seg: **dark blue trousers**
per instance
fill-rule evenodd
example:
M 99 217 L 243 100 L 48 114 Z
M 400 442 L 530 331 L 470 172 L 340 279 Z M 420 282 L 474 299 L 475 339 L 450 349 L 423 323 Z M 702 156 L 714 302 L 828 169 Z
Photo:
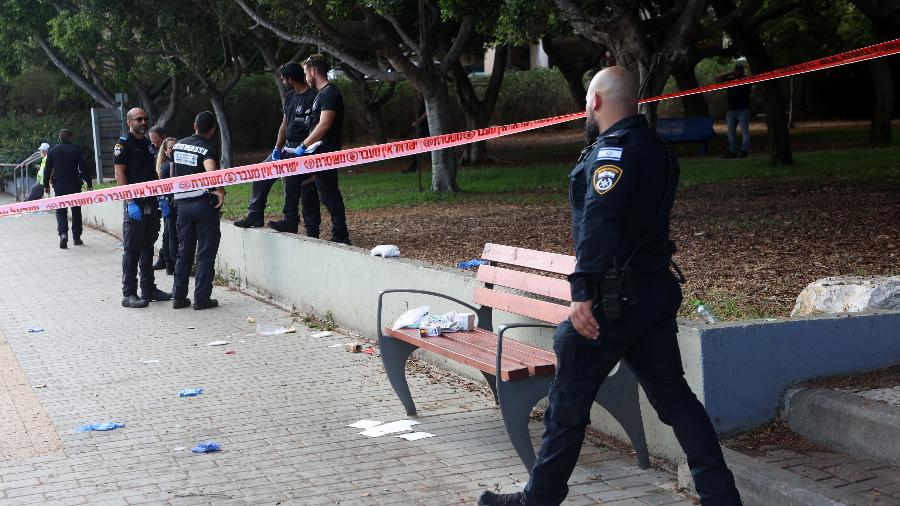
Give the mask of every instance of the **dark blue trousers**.
M 196 254 L 197 264 L 195 279 L 194 302 L 204 302 L 210 300 L 214 275 L 214 265 L 221 237 L 220 228 L 220 211 L 214 208 L 207 196 L 176 202 L 177 210 L 177 231 L 179 247 L 175 269 L 173 297 L 186 299 L 190 274 Z
M 160 225 L 160 218 L 156 200 L 154 197 L 141 205 L 143 213 L 140 221 L 135 221 L 128 216 L 125 206 L 123 206 L 123 244 L 124 248 L 122 265 L 123 269 L 123 296 L 137 295 L 138 281 L 137 274 L 140 269 L 140 278 L 139 282 L 141 293 L 148 293 L 156 288 L 153 267 L 154 245 L 158 237 Z
M 302 185 L 301 190 L 301 198 L 302 210 L 307 236 L 314 237 L 319 237 L 321 221 L 320 205 L 324 205 L 330 214 L 332 225 L 332 240 L 339 241 L 349 241 L 349 233 L 346 221 L 345 207 L 341 193 L 338 186 L 338 176 L 337 169 L 315 172 L 316 180 L 315 184 Z
M 70 208 L 59 208 L 55 210 L 57 225 L 57 232 L 59 236 L 68 235 L 69 228 L 68 219 L 68 211 L 71 210 L 72 220 L 72 234 L 73 238 L 79 238 L 82 234 L 83 229 L 82 222 L 81 206 L 74 206 Z M 54 185 L 54 191 L 56 196 L 70 195 L 81 191 L 81 186 L 76 186 Z
M 575 466 L 583 443 L 585 430 L 590 421 L 590 411 L 601 384 L 620 359 L 624 359 L 634 372 L 661 421 L 671 426 L 686 455 L 702 505 L 741 505 L 732 475 L 725 463 L 716 433 L 707 413 L 685 380 L 677 338 L 676 312 L 681 301 L 680 286 L 669 274 L 639 279 L 639 304 L 625 307 L 623 317 L 616 320 L 600 320 L 600 338 L 595 341 L 580 336 L 568 320 L 561 323 L 554 336 L 554 350 L 557 356 L 556 375 L 549 392 L 549 404 L 544 416 L 545 429 L 537 458 L 525 491 L 527 505 L 560 505 L 568 493 L 567 483 Z

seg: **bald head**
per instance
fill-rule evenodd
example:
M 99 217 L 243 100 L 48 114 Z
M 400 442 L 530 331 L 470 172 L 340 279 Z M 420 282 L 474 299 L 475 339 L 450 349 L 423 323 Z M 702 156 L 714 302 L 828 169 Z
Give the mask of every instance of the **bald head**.
M 638 88 L 637 83 L 633 75 L 623 67 L 613 65 L 602 70 L 593 77 L 589 85 L 586 99 L 588 119 L 595 121 L 601 132 L 619 120 L 637 113 L 638 105 Z
M 136 138 L 141 139 L 147 132 L 149 123 L 149 119 L 145 111 L 140 108 L 133 108 L 126 113 L 126 121 L 130 131 Z

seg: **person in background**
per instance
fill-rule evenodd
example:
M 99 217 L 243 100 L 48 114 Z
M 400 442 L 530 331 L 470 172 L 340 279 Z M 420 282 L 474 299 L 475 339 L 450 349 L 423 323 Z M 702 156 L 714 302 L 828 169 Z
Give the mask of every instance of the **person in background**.
M 74 133 L 67 129 L 61 129 L 58 135 L 60 143 L 48 151 L 44 167 L 44 185 L 45 193 L 49 195 L 51 183 L 56 196 L 68 195 L 81 192 L 83 183 L 87 185 L 88 190 L 93 190 L 92 181 L 81 149 L 74 145 Z M 57 222 L 57 230 L 59 238 L 59 246 L 62 250 L 67 248 L 68 234 L 68 208 L 59 208 L 55 210 Z M 75 245 L 82 245 L 81 235 L 83 230 L 80 206 L 72 206 L 71 210 L 72 218 L 72 236 Z
M 30 190 L 29 194 L 24 201 L 31 201 L 40 199 L 44 194 L 44 177 L 46 161 L 50 147 L 48 143 L 44 142 L 39 146 L 38 150 L 41 156 L 41 160 L 36 175 L 36 181 Z
M 169 202 L 169 216 L 163 219 L 162 232 L 162 242 L 159 259 L 154 266 L 154 270 L 165 269 L 167 275 L 173 275 L 177 256 L 177 248 L 178 242 L 175 224 L 177 219 L 177 211 L 173 205 L 171 195 L 163 197 Z M 178 140 L 173 137 L 168 137 L 162 141 L 157 156 L 156 166 L 159 179 L 165 179 L 171 177 L 172 147 Z
M 746 84 L 732 87 L 726 89 L 727 101 L 727 107 L 726 120 L 728 131 L 729 152 L 723 158 L 748 157 L 750 142 L 749 124 L 751 115 L 750 104 L 752 85 Z M 718 81 L 723 82 L 738 79 L 745 76 L 745 70 L 742 63 L 737 63 L 732 72 L 720 76 Z M 736 127 L 740 125 L 742 141 L 742 146 L 739 154 L 736 149 Z
M 148 137 L 150 141 L 152 147 L 151 151 L 155 157 L 161 147 L 163 141 L 167 136 L 165 129 L 159 125 L 155 125 L 149 129 L 148 133 Z

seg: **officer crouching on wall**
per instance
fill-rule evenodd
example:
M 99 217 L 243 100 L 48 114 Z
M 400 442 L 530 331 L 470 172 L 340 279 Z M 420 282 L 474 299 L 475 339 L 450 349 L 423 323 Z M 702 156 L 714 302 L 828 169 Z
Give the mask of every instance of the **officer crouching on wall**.
M 174 203 L 177 208 L 176 227 L 179 243 L 174 275 L 173 308 L 178 309 L 191 305 L 191 300 L 187 297 L 189 276 L 196 256 L 197 262 L 193 309 L 200 310 L 218 307 L 218 301 L 211 298 L 215 262 L 220 240 L 220 210 L 224 202 L 225 193 L 223 189 L 203 189 L 174 194 Z M 208 110 L 197 114 L 194 123 L 195 134 L 180 140 L 172 147 L 173 158 L 172 177 L 218 170 L 218 153 L 210 141 L 216 131 L 216 116 Z
M 637 377 L 662 422 L 671 426 L 688 462 L 702 505 L 735 506 L 742 504 L 707 412 L 685 381 L 678 344 L 676 315 L 682 299 L 680 279 L 669 270 L 675 245 L 669 239 L 671 212 L 680 169 L 673 152 L 638 112 L 638 86 L 633 76 L 624 67 L 609 67 L 594 75 L 586 96 L 589 136 L 594 143 L 584 150 L 570 175 L 569 190 L 576 255 L 576 269 L 569 277 L 572 301 L 569 317 L 556 330 L 553 344 L 558 366 L 549 391 L 549 404 L 544 417 L 545 428 L 537 458 L 524 491 L 506 495 L 484 490 L 478 500 L 480 506 L 555 506 L 562 503 L 568 494 L 567 483 L 575 467 L 584 439 L 592 405 L 604 380 L 620 360 L 624 360 Z

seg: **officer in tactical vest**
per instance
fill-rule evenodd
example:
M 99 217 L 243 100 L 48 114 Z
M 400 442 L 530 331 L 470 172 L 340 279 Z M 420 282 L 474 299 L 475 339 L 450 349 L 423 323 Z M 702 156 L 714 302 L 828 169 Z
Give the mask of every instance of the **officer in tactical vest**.
M 549 392 L 549 403 L 544 416 L 545 429 L 531 477 L 523 492 L 505 495 L 483 490 L 478 499 L 478 505 L 561 505 L 568 492 L 567 483 L 578 459 L 591 409 L 601 384 L 619 361 L 624 360 L 634 372 L 662 422 L 670 425 L 685 452 L 702 505 L 741 505 L 732 474 L 726 466 L 716 433 L 705 409 L 685 381 L 677 338 L 676 314 L 682 300 L 680 283 L 684 280 L 672 262 L 674 244 L 669 239 L 671 211 L 680 168 L 672 151 L 638 111 L 638 88 L 634 77 L 623 67 L 609 67 L 593 76 L 586 99 L 590 137 L 596 140 L 584 150 L 570 175 L 569 190 L 576 255 L 576 269 L 569 277 L 572 301 L 569 318 L 558 325 L 553 340 L 558 365 Z
M 155 284 L 153 265 L 153 249 L 160 230 L 160 214 L 167 217 L 169 212 L 168 203 L 163 199 L 153 196 L 132 198 L 124 202 L 123 237 L 123 307 L 136 308 L 147 307 L 150 301 L 165 301 L 171 299 L 171 294 L 158 289 Z M 139 108 L 135 108 L 128 111 L 126 118 L 129 131 L 127 135 L 120 137 L 114 148 L 114 162 L 116 182 L 119 186 L 157 180 L 152 145 L 146 136 L 149 120 L 146 112 Z M 138 283 L 141 291 L 141 297 L 137 295 Z M 136 276 L 140 270 L 140 283 Z
M 193 190 L 174 194 L 174 204 L 177 209 L 176 227 L 179 245 L 174 274 L 173 308 L 178 309 L 191 305 L 191 300 L 187 298 L 189 277 L 196 255 L 197 262 L 195 280 L 193 309 L 200 310 L 218 307 L 218 301 L 211 298 L 215 262 L 220 240 L 220 210 L 224 202 L 225 191 L 219 187 L 211 190 L 203 189 Z M 216 116 L 208 110 L 197 114 L 194 123 L 195 134 L 180 140 L 172 147 L 173 158 L 172 177 L 201 173 L 218 169 L 218 152 L 210 141 L 216 131 Z

